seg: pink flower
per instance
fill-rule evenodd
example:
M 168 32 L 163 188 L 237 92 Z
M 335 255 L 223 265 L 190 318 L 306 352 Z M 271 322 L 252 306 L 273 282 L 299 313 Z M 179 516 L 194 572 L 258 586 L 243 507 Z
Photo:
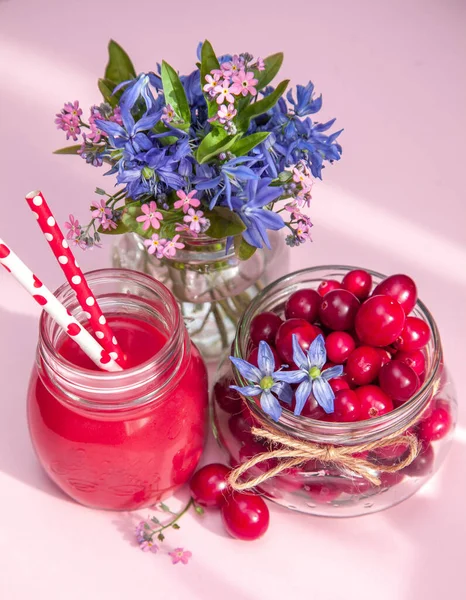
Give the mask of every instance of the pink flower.
M 92 211 L 91 214 L 93 218 L 98 220 L 102 225 L 104 221 L 107 220 L 107 217 L 112 215 L 111 209 L 107 207 L 104 199 L 99 200 L 94 200 L 91 205 L 95 210 Z
M 56 116 L 55 122 L 57 125 L 57 129 L 60 129 L 66 132 L 66 137 L 67 141 L 72 136 L 73 141 L 77 141 L 78 137 L 77 137 L 81 132 L 79 124 L 79 119 L 75 116 L 71 114 L 63 113 L 58 113 Z
M 192 237 L 197 238 L 198 236 L 195 232 L 191 231 L 189 225 L 185 224 L 177 223 L 175 227 L 175 231 L 177 232 L 181 232 L 186 234 L 190 234 Z
M 185 223 L 189 224 L 190 230 L 197 234 L 201 232 L 201 228 L 207 224 L 207 220 L 204 216 L 204 213 L 201 211 L 197 211 L 192 208 L 190 208 L 187 215 L 183 219 Z
M 258 93 L 254 86 L 258 83 L 258 80 L 254 78 L 254 72 L 246 72 L 243 70 L 236 75 L 232 77 L 233 84 L 231 87 L 231 92 L 237 95 L 241 94 L 245 96 L 249 93 L 254 96 Z
M 264 60 L 260 57 L 258 57 L 256 61 L 256 64 L 257 70 L 261 71 L 265 70 L 265 65 Z
M 103 230 L 109 230 L 116 229 L 117 227 L 117 223 L 111 219 L 106 219 L 102 221 L 101 224 Z
M 80 102 L 76 101 L 74 103 L 68 102 L 70 103 L 65 103 L 63 110 L 64 112 L 69 114 L 79 119 L 83 112 L 81 108 L 79 107 L 79 103 Z
M 311 239 L 310 234 L 310 227 L 303 221 L 299 221 L 296 228 L 294 231 L 296 236 L 300 242 L 303 242 Z
M 222 104 L 219 109 L 218 114 L 217 112 L 217 117 L 220 123 L 225 123 L 232 120 L 236 116 L 237 112 L 233 104 L 226 105 Z
M 306 190 L 310 190 L 313 184 L 313 180 L 308 170 L 304 170 L 293 166 L 292 170 L 293 176 L 293 180 L 297 183 L 301 183 L 302 187 Z
M 148 253 L 152 255 L 152 254 L 156 253 L 156 258 L 162 258 L 164 255 L 164 248 L 168 240 L 161 238 L 159 238 L 158 234 L 153 234 L 151 239 L 144 240 L 144 244 L 148 249 Z
M 208 82 L 203 86 L 203 90 L 208 93 L 212 96 L 215 95 L 215 89 L 217 86 L 221 76 L 219 73 L 212 75 L 207 74 L 204 79 Z
M 164 257 L 165 256 L 171 258 L 175 256 L 177 250 L 182 249 L 186 246 L 182 243 L 177 241 L 180 237 L 181 236 L 177 234 L 171 240 L 167 241 L 167 242 L 163 250 Z
M 101 116 L 100 110 L 98 106 L 94 105 L 95 106 L 91 106 L 90 111 L 89 123 L 90 125 L 94 124 L 96 119 L 103 119 L 102 114 Z
M 102 137 L 107 135 L 99 129 L 95 123 L 96 122 L 92 122 L 91 124 L 90 122 L 90 133 L 87 134 L 86 138 L 90 140 L 94 143 L 96 144 L 100 142 Z
M 114 108 L 113 115 L 109 117 L 109 120 L 116 123 L 120 125 L 123 123 L 121 113 L 121 108 L 118 106 Z
M 69 216 L 69 222 L 65 222 L 64 226 L 68 231 L 65 237 L 69 240 L 74 239 L 81 234 L 81 227 L 78 220 L 71 214 Z
M 135 219 L 139 222 L 143 223 L 143 230 L 145 231 L 151 227 L 155 229 L 160 229 L 160 221 L 163 220 L 163 215 L 157 211 L 157 206 L 154 200 L 149 203 L 151 204 L 143 204 L 141 208 L 143 215 L 141 215 Z
M 196 207 L 200 206 L 200 201 L 195 196 L 198 190 L 193 190 L 187 194 L 182 190 L 178 190 L 176 193 L 179 199 L 179 200 L 174 203 L 174 208 L 177 209 L 182 208 L 185 215 L 191 207 Z
M 172 564 L 176 564 L 180 562 L 186 565 L 189 561 L 192 556 L 192 554 L 190 551 L 186 551 L 182 548 L 175 548 L 173 552 L 168 553 L 170 557 L 171 555 L 172 560 Z
M 235 99 L 232 93 L 233 91 L 233 86 L 230 87 L 230 83 L 227 79 L 214 88 L 214 93 L 218 94 L 217 101 L 218 104 L 222 104 L 225 100 L 229 103 L 234 103 Z
M 173 108 L 170 104 L 167 104 L 162 110 L 162 115 L 161 120 L 167 123 L 173 121 L 175 114 L 175 112 Z
M 158 545 L 151 541 L 146 541 L 146 540 L 140 543 L 140 549 L 144 552 L 148 552 L 157 553 L 159 549 Z
M 240 57 L 238 55 L 234 55 L 231 61 L 226 62 L 221 64 L 221 69 L 225 77 L 230 77 L 239 73 L 244 67 L 244 60 Z

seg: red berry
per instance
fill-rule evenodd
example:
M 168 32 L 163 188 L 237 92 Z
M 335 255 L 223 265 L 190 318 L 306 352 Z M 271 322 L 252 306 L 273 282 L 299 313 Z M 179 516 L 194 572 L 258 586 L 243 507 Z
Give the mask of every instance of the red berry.
M 427 323 L 422 319 L 415 317 L 407 317 L 406 320 L 405 325 L 400 335 L 394 343 L 395 348 L 407 352 L 421 349 L 426 346 L 430 339 L 430 329 Z
M 227 531 L 232 537 L 243 540 L 249 541 L 257 539 L 264 535 L 268 528 L 270 518 L 268 508 L 264 501 L 261 497 L 256 495 L 233 492 L 222 506 L 221 511 L 223 523 Z
M 376 347 L 375 349 L 379 355 L 379 356 L 381 360 L 381 367 L 382 367 L 389 362 L 392 358 L 392 356 L 389 351 L 384 348 L 382 348 Z
M 383 391 L 394 399 L 400 402 L 404 402 L 410 399 L 420 387 L 419 379 L 414 370 L 405 363 L 398 360 L 392 360 L 381 369 L 379 373 L 379 380 L 380 386 Z
M 243 463 L 255 456 L 263 453 L 267 451 L 267 448 L 259 442 L 252 438 L 244 444 L 240 450 L 239 455 L 240 463 Z M 265 472 L 269 470 L 277 464 L 277 459 L 270 459 L 263 462 L 257 464 L 254 468 L 260 471 Z
M 292 334 L 297 336 L 299 344 L 304 351 L 308 349 L 313 340 L 317 337 L 318 333 L 313 325 L 302 319 L 289 319 L 279 327 L 275 340 L 277 350 L 282 359 L 289 365 L 293 364 Z
M 409 443 L 402 443 L 394 444 L 380 448 L 373 451 L 373 455 L 377 462 L 384 465 L 393 465 L 400 462 L 406 457 L 409 450 Z
M 227 479 L 230 472 L 229 468 L 222 464 L 214 463 L 205 466 L 195 473 L 190 482 L 190 487 L 192 496 L 197 503 L 203 506 L 210 507 L 216 506 L 220 507 L 225 500 L 225 493 L 228 488 L 228 484 Z
M 390 488 L 399 483 L 403 480 L 404 476 L 401 470 L 393 473 L 387 472 L 380 472 L 379 477 L 381 481 L 380 489 Z
M 413 477 L 419 477 L 428 475 L 432 473 L 434 466 L 435 456 L 431 443 L 421 450 L 420 454 L 415 458 L 413 462 L 405 467 L 401 472 Z
M 348 383 L 344 378 L 340 377 L 332 379 L 329 382 L 330 386 L 335 394 L 339 391 L 341 390 L 345 390 L 350 389 L 350 387 Z
M 366 385 L 375 380 L 379 372 L 381 365 L 381 359 L 376 349 L 370 346 L 358 346 L 349 356 L 345 367 L 345 371 L 349 379 L 350 383 L 358 385 Z
M 258 367 L 258 347 L 255 347 L 248 356 L 247 361 L 257 367 Z M 278 354 L 274 347 L 270 346 L 270 348 L 274 357 L 275 361 L 275 366 L 276 370 L 278 370 L 282 364 L 282 360 Z
M 446 436 L 450 429 L 452 421 L 450 412 L 443 407 L 439 406 L 433 410 L 430 416 L 422 421 L 421 422 L 419 428 L 419 435 L 422 440 L 427 443 L 441 439 Z
M 243 442 L 249 442 L 252 438 L 251 425 L 245 417 L 240 413 L 231 416 L 228 421 L 228 425 L 229 429 L 232 434 L 238 441 Z
M 365 300 L 369 296 L 372 286 L 372 276 L 367 271 L 358 269 L 348 272 L 342 280 L 342 287 L 351 292 L 360 300 Z
M 321 297 L 325 295 L 332 290 L 341 289 L 341 285 L 338 281 L 334 280 L 324 280 L 319 285 L 317 290 Z
M 372 296 L 381 295 L 388 295 L 399 303 L 407 316 L 415 306 L 417 299 L 417 290 L 414 281 L 406 275 L 400 274 L 389 276 L 375 287 Z
M 424 353 L 420 350 L 412 350 L 414 351 L 407 352 L 401 351 L 396 354 L 396 359 L 406 364 L 414 370 L 418 376 L 422 375 L 425 370 L 425 364 L 426 362 Z
M 335 393 L 334 407 L 334 411 L 332 414 L 333 420 L 337 422 L 352 422 L 360 420 L 360 402 L 355 392 L 348 389 L 342 389 Z
M 368 385 L 357 388 L 355 391 L 360 403 L 360 420 L 364 420 L 378 417 L 393 410 L 393 403 L 390 397 L 386 394 L 376 385 Z
M 250 335 L 252 342 L 257 346 L 261 340 L 265 341 L 269 344 L 273 344 L 277 332 L 280 326 L 283 322 L 281 318 L 276 314 L 272 312 L 265 312 L 255 316 L 252 320 L 250 327 Z
M 303 488 L 315 502 L 322 503 L 326 503 L 336 499 L 341 493 L 337 486 L 329 482 L 310 482 L 305 484 Z
M 311 323 L 317 318 L 318 311 L 321 300 L 321 297 L 316 290 L 310 289 L 303 289 L 297 291 L 291 295 L 285 305 L 285 313 L 286 319 L 294 318 L 298 318 L 306 320 Z
M 333 330 L 339 330 L 344 331 L 353 328 L 355 317 L 360 305 L 359 301 L 354 294 L 346 290 L 340 289 L 328 292 L 322 300 L 319 310 L 319 316 L 322 323 L 326 326 Z
M 340 364 L 344 363 L 350 354 L 356 347 L 356 343 L 353 337 L 349 333 L 342 331 L 334 331 L 327 336 L 325 344 L 326 345 L 327 355 L 328 359 L 336 364 Z
M 382 347 L 392 344 L 400 335 L 405 323 L 405 315 L 403 310 L 397 302 L 388 296 L 377 295 L 369 298 L 362 304 L 356 316 L 355 322 L 356 332 L 359 338 L 363 344 Z
M 228 413 L 233 414 L 240 412 L 242 404 L 242 399 L 240 395 L 237 391 L 229 387 L 235 383 L 231 376 L 224 376 L 215 383 L 214 390 L 214 396 L 217 403 L 221 409 Z

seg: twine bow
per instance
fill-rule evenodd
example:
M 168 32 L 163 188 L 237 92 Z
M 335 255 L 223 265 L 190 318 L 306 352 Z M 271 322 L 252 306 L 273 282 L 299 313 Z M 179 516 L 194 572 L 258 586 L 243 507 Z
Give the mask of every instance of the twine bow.
M 235 490 L 240 491 L 249 490 L 278 475 L 288 469 L 299 466 L 311 459 L 333 464 L 363 477 L 373 484 L 379 486 L 381 482 L 376 473 L 378 471 L 393 473 L 398 471 L 410 464 L 418 456 L 420 449 L 420 443 L 415 435 L 407 432 L 412 423 L 402 430 L 374 442 L 351 446 L 339 446 L 311 443 L 278 433 L 271 429 L 252 427 L 251 431 L 254 436 L 282 446 L 281 449 L 265 451 L 253 457 L 232 471 L 229 476 L 229 484 Z M 406 446 L 407 455 L 393 466 L 376 464 L 364 458 L 355 455 L 366 453 L 370 451 L 398 445 Z M 251 468 L 272 459 L 280 459 L 277 464 L 265 472 L 247 481 L 241 481 L 241 477 Z

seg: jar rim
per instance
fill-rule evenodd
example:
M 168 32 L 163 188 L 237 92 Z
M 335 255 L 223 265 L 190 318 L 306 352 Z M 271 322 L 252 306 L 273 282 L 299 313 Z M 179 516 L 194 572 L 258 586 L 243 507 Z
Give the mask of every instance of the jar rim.
M 367 433 L 375 439 L 388 434 L 388 429 L 396 430 L 401 428 L 423 410 L 425 404 L 429 397 L 429 390 L 435 386 L 439 376 L 439 370 L 442 359 L 442 351 L 439 331 L 432 315 L 424 303 L 418 299 L 416 303 L 417 308 L 429 325 L 434 350 L 432 363 L 429 368 L 428 374 L 420 388 L 411 399 L 388 413 L 375 418 L 354 422 L 326 422 L 303 416 L 296 416 L 285 407 L 279 422 L 269 421 L 277 428 L 289 434 L 302 437 L 310 434 L 316 438 L 325 438 L 326 443 L 342 443 L 342 438 L 352 439 Z M 337 265 L 321 265 L 292 272 L 276 280 L 263 289 L 252 301 L 241 317 L 237 328 L 237 332 L 233 345 L 233 355 L 238 358 L 244 358 L 243 353 L 244 343 L 250 321 L 263 301 L 274 289 L 281 288 L 288 282 L 291 284 L 301 276 L 311 274 L 316 274 L 323 271 L 336 271 L 345 272 L 364 268 L 359 266 Z M 254 399 L 247 397 L 249 408 L 255 416 L 264 419 L 264 414 L 262 410 L 256 403 Z M 364 269 L 374 278 L 385 279 L 386 275 L 370 269 Z M 241 386 L 247 385 L 245 380 L 233 365 L 234 372 Z
M 147 380 L 153 377 L 156 370 L 160 369 L 184 340 L 184 325 L 179 307 L 173 294 L 159 281 L 145 274 L 127 269 L 106 268 L 86 272 L 85 277 L 92 290 L 93 284 L 115 283 L 119 281 L 137 285 L 147 290 L 162 301 L 167 309 L 167 313 L 171 319 L 170 330 L 174 333 L 167 338 L 167 342 L 150 358 L 141 364 L 119 371 L 111 372 L 100 370 L 92 370 L 75 364 L 61 355 L 53 341 L 53 333 L 60 330 L 59 326 L 47 312 L 43 311 L 39 323 L 39 353 L 46 363 L 58 365 L 62 377 L 79 378 L 87 388 L 91 389 L 97 382 L 101 385 L 111 384 L 113 389 L 121 389 L 132 387 L 135 380 Z M 65 282 L 53 294 L 67 307 L 72 302 L 78 305 L 75 294 L 69 283 Z

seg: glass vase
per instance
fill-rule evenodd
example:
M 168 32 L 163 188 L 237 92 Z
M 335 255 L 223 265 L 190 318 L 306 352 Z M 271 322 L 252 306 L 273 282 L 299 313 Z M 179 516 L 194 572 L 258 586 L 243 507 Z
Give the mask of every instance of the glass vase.
M 213 239 L 207 236 L 191 237 L 183 237 L 185 248 L 178 251 L 174 258 L 158 259 L 148 253 L 142 238 L 133 232 L 119 237 L 113 248 L 112 258 L 113 266 L 119 268 L 126 268 L 143 272 L 164 283 L 171 291 L 179 303 L 189 335 L 200 351 L 204 359 L 209 362 L 218 361 L 224 351 L 231 346 L 239 319 L 251 301 L 269 282 L 268 269 L 272 262 L 279 264 L 281 269 L 286 269 L 287 252 L 284 242 L 280 235 L 270 232 L 271 250 L 259 249 L 249 260 L 241 261 L 236 257 L 233 246 L 227 250 L 227 239 Z M 276 273 L 269 279 L 276 279 Z

